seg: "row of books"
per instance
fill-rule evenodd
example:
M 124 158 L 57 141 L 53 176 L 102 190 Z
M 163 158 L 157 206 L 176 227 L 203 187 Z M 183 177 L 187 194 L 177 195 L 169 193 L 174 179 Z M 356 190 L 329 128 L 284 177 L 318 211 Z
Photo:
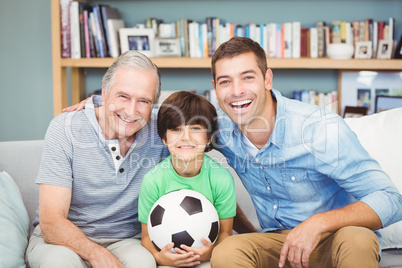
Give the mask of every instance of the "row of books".
M 312 90 L 297 90 L 293 91 L 293 99 L 303 102 L 304 102 L 319 106 L 326 109 L 327 110 L 336 113 L 338 113 L 338 96 L 337 91 L 332 91 L 328 93 L 319 92 Z
M 161 19 L 147 18 L 142 27 L 153 28 L 156 38 L 179 38 L 181 46 L 181 56 L 199 58 L 211 57 L 220 44 L 235 36 L 249 37 L 259 43 L 269 58 L 292 58 L 309 57 L 314 58 L 327 56 L 326 50 L 330 43 L 345 43 L 354 44 L 360 41 L 372 41 L 374 52 L 379 39 L 394 40 L 394 19 L 390 18 L 388 24 L 384 21 L 374 21 L 370 19 L 352 22 L 334 21 L 329 26 L 323 21 L 318 21 L 314 27 L 309 28 L 305 27 L 298 21 L 282 23 L 273 23 L 261 24 L 251 23 L 244 25 L 228 23 L 217 17 L 207 17 L 203 22 L 187 19 L 181 19 L 171 23 L 164 23 Z M 119 34 L 119 29 L 124 28 L 125 24 L 117 9 L 104 4 L 91 5 L 69 0 L 60 0 L 61 14 L 61 43 L 62 57 L 67 58 L 117 57 L 120 53 Z
M 199 22 L 188 20 L 181 20 L 174 23 L 161 23 L 152 27 L 158 30 L 158 36 L 164 38 L 172 38 L 177 37 L 182 39 L 182 43 L 186 44 L 182 48 L 182 55 L 192 57 L 210 57 L 215 51 L 218 46 L 232 37 L 237 36 L 248 37 L 259 43 L 266 53 L 269 58 L 292 58 L 309 57 L 314 58 L 323 57 L 327 57 L 327 49 L 330 43 L 344 43 L 355 44 L 361 41 L 372 41 L 373 46 L 372 51 L 376 51 L 379 40 L 394 40 L 394 19 L 390 17 L 388 25 L 383 21 L 376 22 L 371 19 L 367 19 L 363 21 L 343 22 L 345 21 L 334 21 L 329 26 L 323 21 L 318 21 L 315 27 L 308 28 L 302 26 L 301 22 L 297 21 L 292 22 L 260 24 L 250 23 L 246 25 L 242 25 L 230 23 L 225 23 L 222 19 L 209 17 L 203 22 Z M 188 27 L 188 36 L 183 36 L 175 30 L 183 26 L 183 22 Z M 153 23 L 161 22 L 161 20 L 152 19 Z
M 116 8 L 113 8 L 107 5 L 96 5 L 92 6 L 88 4 L 70 0 L 60 0 L 61 18 L 61 53 L 63 58 L 73 58 L 73 59 L 98 57 L 102 58 L 107 57 L 118 57 L 120 53 L 120 47 L 118 34 L 118 30 L 125 27 L 124 21 Z

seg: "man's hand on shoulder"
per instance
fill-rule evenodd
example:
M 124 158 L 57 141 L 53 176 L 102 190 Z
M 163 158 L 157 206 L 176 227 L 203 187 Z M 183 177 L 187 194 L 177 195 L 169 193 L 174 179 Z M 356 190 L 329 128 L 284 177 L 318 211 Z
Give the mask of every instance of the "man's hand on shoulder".
M 69 112 L 82 110 L 85 106 L 86 102 L 91 98 L 89 96 L 88 98 L 83 100 L 79 103 L 65 108 L 61 111 L 63 112 Z

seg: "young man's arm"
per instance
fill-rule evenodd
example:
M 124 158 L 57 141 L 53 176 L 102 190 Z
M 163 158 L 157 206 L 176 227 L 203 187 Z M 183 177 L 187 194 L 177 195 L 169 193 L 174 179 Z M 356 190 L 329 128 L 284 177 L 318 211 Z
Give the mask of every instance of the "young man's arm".
M 60 245 L 71 249 L 83 259 L 87 260 L 94 268 L 103 267 L 107 268 L 116 267 L 123 268 L 123 265 L 110 251 L 87 238 L 85 234 L 75 225 L 67 219 L 68 212 L 70 207 L 72 191 L 68 188 L 45 184 L 41 184 L 39 187 L 39 221 L 42 235 L 45 242 L 49 244 Z
M 358 201 L 342 208 L 316 214 L 311 217 L 294 228 L 288 235 L 282 249 L 279 263 L 279 267 L 283 267 L 287 258 L 292 265 L 293 266 L 308 267 L 309 259 L 310 255 L 317 245 L 320 240 L 322 234 L 326 232 L 332 232 L 347 226 L 360 226 L 375 230 L 381 228 L 382 224 L 380 219 L 373 209 L 364 202 Z

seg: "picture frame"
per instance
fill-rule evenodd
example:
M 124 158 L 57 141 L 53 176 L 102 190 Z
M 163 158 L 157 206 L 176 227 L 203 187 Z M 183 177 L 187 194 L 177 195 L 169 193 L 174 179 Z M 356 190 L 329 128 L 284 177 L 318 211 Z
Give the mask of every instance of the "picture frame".
M 181 55 L 181 48 L 180 39 L 176 38 L 156 38 L 155 41 L 155 56 L 158 57 L 180 57 Z
M 346 106 L 344 110 L 343 117 L 344 118 L 356 118 L 364 116 L 368 114 L 368 108 L 366 107 L 360 107 L 350 106 Z
M 135 50 L 140 52 L 148 57 L 153 57 L 155 49 L 154 50 L 154 45 L 155 33 L 153 29 L 149 28 L 121 28 L 119 30 L 121 53 L 123 53 L 129 50 Z
M 363 42 L 356 42 L 355 53 L 354 58 L 357 59 L 371 59 L 372 55 L 372 42 L 370 41 L 365 41 Z
M 377 52 L 377 59 L 391 59 L 393 43 L 393 40 L 379 40 L 379 42 Z

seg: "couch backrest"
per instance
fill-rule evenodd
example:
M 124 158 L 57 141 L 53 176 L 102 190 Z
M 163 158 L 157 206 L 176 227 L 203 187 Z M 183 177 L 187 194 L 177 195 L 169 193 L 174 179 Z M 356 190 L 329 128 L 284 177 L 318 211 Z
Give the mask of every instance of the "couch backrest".
M 37 140 L 35 141 L 22 141 L 0 142 L 0 171 L 6 171 L 15 181 L 19 188 L 23 198 L 24 204 L 27 209 L 30 221 L 34 220 L 38 203 L 38 187 L 35 183 L 36 177 L 38 173 L 39 165 L 42 153 L 43 141 L 41 140 Z M 30 224 L 30 231 L 31 233 L 33 228 Z

